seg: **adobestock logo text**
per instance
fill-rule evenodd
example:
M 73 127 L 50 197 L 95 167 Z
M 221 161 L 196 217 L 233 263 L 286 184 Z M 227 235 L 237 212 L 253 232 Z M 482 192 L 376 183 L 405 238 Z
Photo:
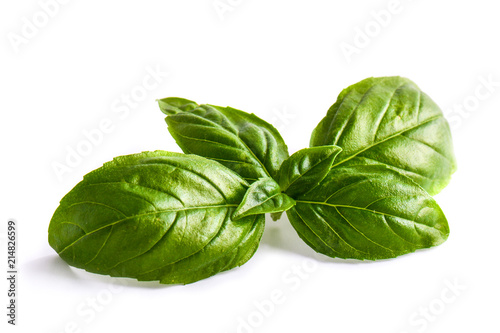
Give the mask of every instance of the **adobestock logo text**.
M 20 47 L 27 44 L 39 34 L 41 30 L 47 26 L 51 20 L 57 16 L 62 6 L 68 4 L 71 0 L 38 0 L 39 9 L 28 17 L 24 16 L 21 19 L 21 25 L 18 32 L 8 32 L 7 37 L 16 54 L 20 51 Z
M 371 10 L 370 15 L 371 19 L 365 23 L 362 27 L 358 26 L 354 27 L 354 34 L 350 42 L 342 41 L 339 46 L 347 63 L 351 63 L 354 55 L 359 55 L 363 49 L 367 48 L 372 42 L 376 38 L 381 34 L 381 32 L 389 26 L 393 20 L 393 17 L 403 12 L 404 7 L 400 0 L 390 0 L 387 4 L 385 9 L 377 10 Z M 406 0 L 406 2 L 413 1 L 411 0 Z
M 282 274 L 281 279 L 282 285 L 287 286 L 284 288 L 275 288 L 270 292 L 268 297 L 253 302 L 254 310 L 249 313 L 245 316 L 238 316 L 238 325 L 236 329 L 236 333 L 252 333 L 257 332 L 258 328 L 262 326 L 266 320 L 268 318 L 272 316 L 280 305 L 284 304 L 291 295 L 299 290 L 305 281 L 306 281 L 317 271 L 318 267 L 317 262 L 311 259 L 304 259 L 300 265 L 294 264 Z
M 482 76 L 477 77 L 479 82 L 471 93 L 463 98 L 460 103 L 455 103 L 452 107 L 444 109 L 443 111 L 450 124 L 451 130 L 457 130 L 463 123 L 464 119 L 469 118 L 472 114 L 480 109 L 481 103 L 495 95 L 500 87 L 500 81 L 494 79 L 492 74 L 490 74 L 486 77 Z
M 452 280 L 444 280 L 444 286 L 438 294 L 426 304 L 418 307 L 418 309 L 411 314 L 408 321 L 411 328 L 400 332 L 401 333 L 423 333 L 446 312 L 451 305 L 456 302 L 463 292 L 468 288 L 464 285 L 456 278 Z
M 68 145 L 65 146 L 66 153 L 64 159 L 52 162 L 51 166 L 59 181 L 62 181 L 64 175 L 71 172 L 83 162 L 83 158 L 88 156 L 93 152 L 94 148 L 102 144 L 106 135 L 108 135 L 113 132 L 117 124 L 130 116 L 132 110 L 137 109 L 141 102 L 145 101 L 152 91 L 160 86 L 168 75 L 168 73 L 161 70 L 158 64 L 155 69 L 149 66 L 145 68 L 146 74 L 143 78 L 140 84 L 133 86 L 128 93 L 123 93 L 111 103 L 110 110 L 117 116 L 113 117 L 105 117 L 100 120 L 94 128 L 86 129 L 82 130 L 82 139 L 72 146 Z

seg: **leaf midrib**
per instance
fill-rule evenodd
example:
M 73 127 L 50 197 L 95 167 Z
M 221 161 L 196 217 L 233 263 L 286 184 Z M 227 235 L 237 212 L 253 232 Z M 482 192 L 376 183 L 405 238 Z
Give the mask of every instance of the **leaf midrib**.
M 335 154 L 335 151 L 334 151 L 325 158 L 320 160 L 303 173 L 301 174 L 291 182 L 287 185 L 287 187 L 282 189 L 282 191 L 286 193 L 286 189 L 287 190 L 295 183 L 300 179 L 304 177 L 305 177 L 306 174 L 310 172 L 319 165 L 331 157 L 331 155 Z M 326 177 L 327 173 L 326 173 L 324 177 L 318 181 L 316 182 L 319 183 Z
M 267 197 L 266 199 L 257 205 L 251 207 L 238 217 L 238 219 L 251 215 L 258 215 L 256 214 L 249 214 L 245 215 L 245 213 L 247 213 L 252 210 L 262 206 L 269 201 L 274 199 L 284 194 L 285 195 L 287 194 L 280 192 L 278 193 L 277 193 Z M 283 212 L 286 210 L 278 210 L 276 211 L 271 211 L 265 212 L 262 214 L 270 213 Z
M 347 161 L 356 157 L 366 151 L 380 144 L 390 140 L 409 131 L 426 124 L 430 122 L 438 119 L 442 117 L 442 115 L 436 115 L 438 116 L 431 117 L 424 121 L 406 129 L 399 131 L 388 137 L 375 143 L 371 144 L 359 151 L 354 153 L 353 154 L 337 163 L 333 164 L 331 168 L 333 168 Z M 341 151 L 341 153 L 339 155 L 343 153 Z
M 262 162 L 254 153 L 248 146 L 244 140 L 239 136 L 239 132 L 240 132 L 238 128 L 236 128 L 237 134 L 231 132 L 221 125 L 216 123 L 210 119 L 207 119 L 202 117 L 202 119 L 206 120 L 211 123 L 218 127 L 219 130 L 222 130 L 228 133 L 232 136 L 237 138 L 251 156 L 258 164 L 269 178 L 273 178 L 272 177 L 265 166 Z M 222 144 L 222 143 L 204 139 L 195 138 L 180 134 L 177 130 L 177 134 L 182 136 L 193 140 L 204 141 L 208 141 L 217 144 L 223 145 L 234 148 L 238 149 L 238 148 L 230 146 L 226 144 Z M 207 127 L 201 124 L 196 124 L 200 126 Z M 176 121 L 173 118 L 172 121 Z M 195 115 L 199 117 L 199 115 Z M 216 111 L 220 112 L 219 110 Z M 225 116 L 225 115 L 221 112 Z
M 222 208 L 237 207 L 237 204 L 223 204 L 225 205 L 202 206 L 184 207 L 177 209 L 171 209 L 155 211 L 126 217 L 122 219 L 98 228 L 80 237 L 64 248 L 58 253 L 61 254 L 66 250 L 72 246 L 77 242 L 87 236 L 104 229 L 108 227 L 113 226 L 124 221 L 140 217 L 170 212 L 175 212 L 191 210 L 204 209 Z
M 350 209 L 366 211 L 374 214 L 378 214 L 395 218 L 402 219 L 413 222 L 414 223 L 423 226 L 427 228 L 435 229 L 437 229 L 417 221 L 410 220 L 406 218 L 374 210 L 366 209 L 366 208 L 347 205 L 329 204 L 331 203 L 323 202 L 310 201 L 302 200 L 296 200 L 297 203 L 299 203 L 317 205 L 322 205 L 336 208 L 340 207 L 341 208 L 346 208 Z

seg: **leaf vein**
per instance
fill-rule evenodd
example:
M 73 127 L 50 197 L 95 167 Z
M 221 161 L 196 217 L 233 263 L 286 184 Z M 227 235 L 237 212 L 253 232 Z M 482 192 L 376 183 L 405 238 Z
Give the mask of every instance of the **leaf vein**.
M 372 148 L 376 146 L 392 139 L 404 133 L 412 130 L 429 122 L 433 121 L 442 117 L 442 115 L 438 115 L 430 118 L 423 122 L 415 125 L 403 130 L 399 131 L 388 137 L 375 143 L 371 144 L 348 157 L 333 165 L 332 168 L 333 168 L 343 163 Z
M 126 218 L 119 220 L 91 231 L 80 237 L 67 246 L 62 250 L 58 253 L 60 254 L 80 240 L 85 237 L 113 225 L 115 225 L 128 220 L 140 217 L 148 216 L 156 214 L 159 214 L 171 212 L 176 212 L 188 210 L 207 209 L 224 208 L 231 207 L 235 207 L 238 205 L 230 204 L 226 204 L 222 205 L 204 206 L 188 207 L 184 207 L 177 209 L 170 209 L 145 213 L 126 217 Z
M 393 250 L 382 245 L 376 242 L 367 236 L 362 232 L 355 227 L 338 209 L 336 206 L 335 209 L 340 216 L 355 230 L 365 238 L 369 241 L 378 246 L 390 251 L 391 253 L 395 253 L 394 252 Z

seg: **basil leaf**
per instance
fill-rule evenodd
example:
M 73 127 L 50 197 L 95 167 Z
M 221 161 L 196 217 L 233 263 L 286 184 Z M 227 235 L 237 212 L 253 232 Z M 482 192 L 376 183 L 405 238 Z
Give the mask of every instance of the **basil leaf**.
M 222 107 L 211 105 L 199 105 L 192 101 L 179 98 L 166 98 L 158 101 L 161 111 L 168 115 L 166 119 L 169 131 L 183 151 L 190 154 L 196 154 L 217 161 L 236 172 L 249 182 L 253 182 L 260 178 L 270 177 L 274 179 L 280 166 L 288 156 L 287 147 L 279 133 L 273 126 L 254 115 L 228 107 Z
M 343 90 L 334 105 L 329 109 L 327 114 L 312 133 L 311 146 L 334 145 L 340 146 L 343 150 L 336 159 L 333 167 L 349 164 L 384 164 L 411 178 L 431 194 L 436 194 L 447 185 L 456 166 L 449 126 L 438 106 L 410 80 L 399 77 L 383 77 L 366 79 Z
M 246 193 L 248 184 L 235 173 L 216 162 L 201 157 L 160 151 L 118 157 L 90 173 L 63 198 L 52 219 L 49 228 L 49 243 L 64 260 L 71 265 L 95 273 L 134 278 L 141 280 L 158 280 L 162 283 L 191 283 L 245 263 L 256 250 L 264 227 L 264 215 L 256 215 L 234 222 L 231 217 Z
M 295 201 L 287 195 L 281 192 L 280 186 L 271 178 L 263 178 L 253 183 L 246 193 L 241 203 L 236 210 L 233 219 L 237 220 L 243 217 L 259 214 L 272 213 L 277 213 L 285 211 L 295 205 Z
M 334 168 L 317 187 L 296 199 L 296 205 L 287 212 L 290 221 L 302 239 L 316 251 L 332 257 L 376 260 L 377 259 L 391 258 L 423 248 L 439 245 L 447 239 L 449 232 L 448 223 L 439 206 L 429 194 L 410 179 L 383 165 L 359 165 Z
M 280 168 L 278 175 L 278 181 L 281 188 L 287 194 L 292 197 L 305 193 L 319 183 L 328 173 L 337 155 L 341 152 L 342 148 L 335 146 L 321 146 L 319 147 L 306 148 L 298 151 L 284 161 Z

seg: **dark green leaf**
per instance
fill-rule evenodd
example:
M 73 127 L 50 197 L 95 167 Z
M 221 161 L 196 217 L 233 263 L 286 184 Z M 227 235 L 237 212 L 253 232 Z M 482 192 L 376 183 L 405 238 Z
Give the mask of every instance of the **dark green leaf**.
M 295 153 L 286 160 L 282 164 L 278 174 L 278 181 L 282 191 L 293 197 L 304 193 L 318 184 L 328 173 L 336 156 L 340 153 L 342 149 L 336 146 L 322 146 L 318 147 L 306 148 Z
M 162 283 L 186 284 L 196 281 L 243 264 L 250 258 L 257 248 L 264 227 L 264 215 L 256 215 L 233 222 L 231 217 L 246 193 L 248 184 L 235 173 L 216 162 L 196 156 L 158 151 L 119 157 L 90 173 L 63 198 L 51 221 L 49 228 L 49 243 L 68 264 L 96 273 L 135 278 L 139 280 L 158 280 Z
M 410 179 L 383 165 L 360 165 L 334 168 L 319 185 L 307 193 L 296 198 L 296 205 L 287 212 L 289 219 L 301 238 L 315 250 L 331 257 L 362 259 L 378 259 L 391 258 L 420 249 L 439 245 L 447 239 L 449 232 L 448 223 L 439 206 L 429 194 Z
M 262 178 L 252 184 L 246 193 L 241 203 L 233 216 L 233 220 L 238 220 L 241 218 L 252 215 L 270 213 L 277 213 L 285 211 L 291 208 L 295 203 L 295 201 L 287 195 L 281 192 L 280 186 L 271 178 Z
M 281 217 L 283 213 L 283 211 L 281 212 L 271 213 L 270 215 L 273 221 L 278 221 Z
M 311 146 L 334 145 L 340 146 L 343 150 L 337 157 L 333 167 L 350 164 L 384 164 L 411 178 L 432 194 L 436 194 L 448 184 L 452 173 L 456 170 L 456 165 L 449 126 L 438 106 L 410 80 L 399 77 L 383 77 L 366 79 L 343 90 L 336 102 L 329 110 L 326 116 L 314 130 L 311 139 Z
M 206 157 L 217 161 L 236 172 L 249 182 L 253 182 L 260 178 L 269 177 L 274 178 L 281 164 L 288 156 L 287 147 L 277 130 L 271 125 L 254 115 L 228 107 L 220 107 L 212 105 L 199 105 L 192 101 L 179 98 L 167 98 L 159 100 L 160 109 L 167 115 L 166 120 L 169 131 L 184 152 Z

